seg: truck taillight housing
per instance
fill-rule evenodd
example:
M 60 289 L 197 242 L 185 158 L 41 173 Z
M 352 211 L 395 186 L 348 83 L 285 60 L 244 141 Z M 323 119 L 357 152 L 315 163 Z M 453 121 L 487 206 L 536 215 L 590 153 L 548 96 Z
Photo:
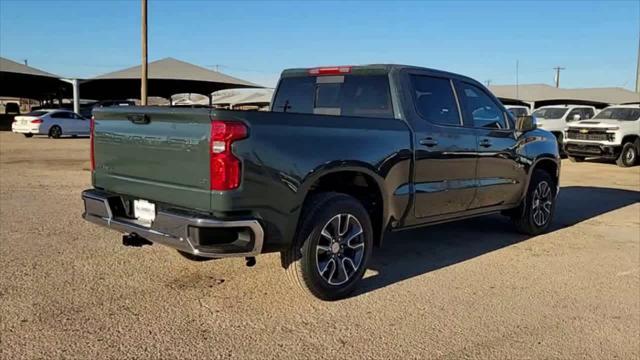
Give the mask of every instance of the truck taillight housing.
M 93 115 L 90 120 L 90 168 L 92 172 L 95 170 L 95 156 L 94 145 L 95 139 L 94 141 L 95 136 L 94 131 L 95 133 L 95 121 Z
M 233 142 L 247 137 L 247 126 L 240 122 L 217 120 L 213 120 L 211 124 L 210 149 L 210 189 L 220 191 L 236 189 L 240 185 L 241 173 L 241 161 L 231 152 L 231 146 Z

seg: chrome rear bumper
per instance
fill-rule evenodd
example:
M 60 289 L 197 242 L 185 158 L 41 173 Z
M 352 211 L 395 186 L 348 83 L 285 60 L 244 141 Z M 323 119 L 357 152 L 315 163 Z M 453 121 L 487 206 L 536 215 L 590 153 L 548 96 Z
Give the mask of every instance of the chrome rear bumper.
M 213 258 L 232 257 L 248 257 L 255 256 L 261 253 L 264 240 L 264 230 L 258 221 L 253 219 L 226 221 L 177 210 L 158 210 L 155 220 L 151 226 L 147 226 L 133 218 L 127 217 L 121 212 L 124 204 L 120 196 L 97 190 L 85 190 L 82 194 L 85 210 L 82 216 L 87 221 L 124 233 L 134 234 L 152 242 L 162 244 L 194 255 Z

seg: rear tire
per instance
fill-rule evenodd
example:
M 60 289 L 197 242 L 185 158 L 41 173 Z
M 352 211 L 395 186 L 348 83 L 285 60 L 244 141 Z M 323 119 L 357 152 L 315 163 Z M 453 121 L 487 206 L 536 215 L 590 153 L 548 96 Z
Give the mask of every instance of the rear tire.
M 33 137 L 33 134 L 31 133 L 24 133 L 26 134 L 22 134 L 27 138 L 29 138 Z
M 346 297 L 354 290 L 366 271 L 373 244 L 373 232 L 369 214 L 360 202 L 346 194 L 331 192 L 316 194 L 307 201 L 303 209 L 298 230 L 290 250 L 282 254 L 283 265 L 291 282 L 306 293 L 323 300 L 338 300 Z
M 547 230 L 553 218 L 556 200 L 556 185 L 551 175 L 545 171 L 541 170 L 534 170 L 525 198 L 519 207 L 512 212 L 512 220 L 518 231 L 524 234 L 531 235 L 539 235 Z
M 616 160 L 616 164 L 621 167 L 629 167 L 634 166 L 637 161 L 638 155 L 638 150 L 634 144 L 630 142 L 624 143 L 624 145 L 620 154 Z
M 56 125 L 55 125 L 51 127 L 49 131 L 49 137 L 52 138 L 57 139 L 61 137 L 62 135 L 62 130 L 60 126 Z
M 569 160 L 572 162 L 577 162 L 575 163 L 582 162 L 585 160 L 585 157 L 581 156 L 568 156 Z

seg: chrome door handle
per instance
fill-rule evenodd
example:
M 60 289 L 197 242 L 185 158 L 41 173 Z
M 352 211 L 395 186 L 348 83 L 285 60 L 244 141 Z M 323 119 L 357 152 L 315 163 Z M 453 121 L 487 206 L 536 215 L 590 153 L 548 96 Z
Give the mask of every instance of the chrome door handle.
M 438 145 L 438 141 L 430 137 L 428 137 L 420 140 L 420 144 L 428 147 L 432 147 Z

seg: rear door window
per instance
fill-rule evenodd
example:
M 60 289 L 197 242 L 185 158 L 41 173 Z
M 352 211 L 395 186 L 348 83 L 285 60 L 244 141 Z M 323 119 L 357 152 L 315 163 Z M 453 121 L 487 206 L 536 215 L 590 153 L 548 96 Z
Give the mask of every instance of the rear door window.
M 315 114 L 386 118 L 394 118 L 389 87 L 389 81 L 387 75 L 347 75 L 343 76 L 295 77 L 283 78 L 280 82 L 272 108 L 273 112 L 285 112 Z
M 433 123 L 445 125 L 462 125 L 462 124 L 450 79 L 419 75 L 411 75 L 411 80 L 414 96 L 414 100 L 417 112 L 424 119 Z

